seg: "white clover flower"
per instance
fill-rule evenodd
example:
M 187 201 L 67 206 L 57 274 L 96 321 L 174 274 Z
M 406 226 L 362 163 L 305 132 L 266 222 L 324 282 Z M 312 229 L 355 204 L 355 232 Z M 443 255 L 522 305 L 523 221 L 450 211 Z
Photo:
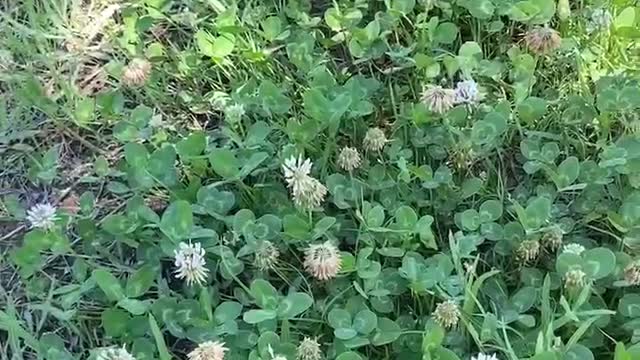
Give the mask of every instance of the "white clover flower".
M 192 285 L 193 283 L 202 284 L 206 279 L 209 270 L 205 267 L 206 263 L 204 256 L 206 251 L 202 248 L 200 243 L 189 244 L 182 242 L 179 245 L 179 249 L 174 251 L 175 255 L 175 265 L 178 269 L 174 272 L 177 279 L 186 279 L 187 285 Z
M 424 89 L 422 94 L 421 101 L 426 105 L 429 110 L 438 114 L 442 114 L 446 112 L 452 108 L 455 102 L 456 98 L 454 90 L 442 88 L 441 86 L 427 85 Z
M 189 360 L 223 360 L 226 352 L 229 348 L 224 347 L 225 343 L 218 341 L 206 341 L 206 342 L 199 344 L 197 348 L 190 352 L 187 356 Z
M 584 246 L 581 245 L 576 243 L 571 243 L 566 245 L 565 245 L 562 252 L 565 253 L 572 253 L 577 255 L 581 255 L 585 250 Z
M 297 158 L 293 157 L 286 160 L 282 167 L 283 169 L 285 180 L 294 193 L 298 193 L 309 186 L 312 163 L 310 159 L 306 159 L 303 161 L 301 156 Z
M 591 33 L 597 31 L 602 31 L 606 30 L 610 28 L 613 21 L 612 15 L 609 10 L 602 8 L 598 8 L 593 11 L 591 15 L 590 19 L 586 27 L 587 32 Z
M 224 111 L 225 113 L 225 120 L 228 122 L 232 123 L 236 123 L 240 121 L 245 114 L 245 110 L 244 105 L 240 104 L 234 104 L 226 107 Z
M 449 329 L 455 327 L 460 319 L 461 313 L 457 304 L 452 300 L 448 300 L 438 304 L 435 309 L 433 313 L 435 321 L 439 324 L 444 328 Z
M 326 187 L 316 179 L 309 175 L 312 165 L 311 161 L 307 159 L 303 161 L 301 157 L 298 158 L 292 157 L 286 160 L 283 167 L 284 176 L 288 186 L 291 190 L 294 203 L 299 207 L 306 209 L 311 209 L 320 206 L 324 199 L 327 193 Z
M 379 127 L 369 128 L 366 133 L 363 142 L 363 147 L 368 151 L 377 151 L 382 150 L 386 143 L 387 139 L 383 131 Z
M 99 352 L 95 360 L 136 360 L 135 357 L 130 354 L 123 346 L 122 348 L 114 347 L 104 349 Z
M 308 338 L 310 337 L 305 337 L 298 346 L 297 351 L 297 360 L 320 360 L 322 357 L 322 352 L 319 344 L 316 339 Z
M 255 253 L 255 257 L 254 262 L 255 266 L 262 271 L 265 271 L 274 267 L 279 257 L 280 253 L 278 249 L 271 241 L 265 241 Z
M 32 228 L 39 228 L 45 230 L 49 230 L 53 228 L 58 218 L 56 215 L 57 208 L 48 203 L 43 203 L 32 206 L 27 212 L 26 219 L 30 224 Z
M 456 85 L 454 92 L 455 98 L 454 102 L 457 104 L 471 104 L 479 102 L 481 99 L 481 95 L 479 90 L 478 85 L 474 80 L 470 79 L 470 80 L 459 81 Z
M 574 269 L 569 271 L 565 275 L 565 287 L 570 288 L 581 288 L 585 283 L 586 277 L 586 273 L 579 269 Z
M 535 261 L 538 257 L 540 253 L 540 243 L 535 240 L 524 240 L 519 246 L 516 251 L 518 259 L 525 262 L 530 262 Z
M 339 167 L 345 170 L 350 172 L 358 168 L 361 164 L 361 159 L 360 155 L 356 149 L 351 147 L 344 147 L 341 151 L 338 156 L 337 163 Z
M 313 244 L 308 247 L 305 252 L 304 268 L 314 277 L 320 280 L 327 280 L 335 277 L 338 273 L 341 267 L 341 257 L 337 247 L 327 240 L 326 242 L 319 244 Z
M 634 261 L 629 264 L 629 265 L 625 267 L 624 272 L 624 277 L 627 282 L 631 285 L 635 286 L 636 285 L 640 285 L 640 261 Z
M 478 353 L 476 356 L 472 356 L 471 360 L 498 360 L 498 359 L 495 354 L 492 354 L 490 355 L 482 353 Z

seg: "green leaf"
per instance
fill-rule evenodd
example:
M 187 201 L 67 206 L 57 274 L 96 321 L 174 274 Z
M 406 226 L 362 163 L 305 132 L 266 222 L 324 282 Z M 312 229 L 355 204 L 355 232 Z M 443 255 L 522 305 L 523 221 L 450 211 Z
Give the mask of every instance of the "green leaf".
M 235 39 L 232 34 L 224 33 L 217 37 L 214 36 L 203 30 L 199 30 L 195 35 L 196 43 L 200 52 L 204 55 L 214 58 L 222 58 L 231 54 L 235 46 Z
M 234 301 L 227 301 L 218 305 L 215 309 L 214 313 L 214 317 L 217 323 L 220 324 L 224 323 L 228 321 L 235 320 L 242 312 L 242 304 Z
M 265 39 L 269 41 L 274 41 L 282 32 L 282 22 L 279 17 L 275 16 L 270 16 L 265 19 L 261 22 L 262 34 Z
M 449 22 L 445 22 L 438 25 L 435 30 L 433 37 L 434 42 L 442 44 L 451 44 L 457 39 L 459 31 L 457 26 L 453 23 Z
M 207 213 L 213 216 L 225 215 L 235 206 L 235 196 L 233 192 L 225 191 L 221 191 L 214 187 L 210 186 L 199 188 L 197 195 L 197 201 L 204 209 Z
M 100 288 L 104 293 L 109 301 L 114 302 L 125 298 L 124 291 L 118 279 L 108 271 L 104 269 L 97 269 L 93 271 L 92 276 L 95 281 Z
M 482 223 L 484 223 L 498 220 L 502 215 L 503 209 L 502 202 L 495 200 L 487 200 L 480 206 L 479 213 L 480 219 Z
M 618 14 L 614 20 L 613 23 L 615 29 L 628 28 L 634 28 L 636 21 L 636 8 L 632 6 L 627 7 Z
M 575 156 L 570 156 L 563 161 L 558 167 L 557 172 L 557 177 L 555 180 L 556 186 L 560 189 L 566 188 L 575 182 L 579 175 L 580 165 L 579 161 Z
M 233 151 L 228 149 L 213 149 L 210 154 L 209 159 L 211 165 L 214 172 L 226 180 L 238 178 L 240 172 L 239 168 L 240 164 Z
M 329 312 L 328 317 L 328 322 L 331 327 L 335 329 L 344 328 L 352 328 L 352 323 L 351 314 L 347 311 L 343 309 L 338 308 L 334 308 Z
M 123 215 L 117 214 L 113 215 L 109 215 L 103 219 L 102 226 L 104 230 L 113 235 L 123 235 L 131 233 L 137 228 L 137 224 L 131 219 Z
M 526 207 L 525 212 L 526 217 L 523 223 L 524 227 L 530 229 L 536 229 L 544 225 L 547 221 L 550 215 L 551 207 L 551 202 L 548 198 L 544 197 L 537 197 Z
M 616 264 L 616 258 L 614 253 L 608 249 L 600 247 L 601 248 L 596 248 L 585 251 L 582 255 L 583 259 L 583 268 L 585 273 L 590 277 L 597 280 L 605 277 L 614 271 Z
M 535 97 L 528 97 L 517 105 L 517 111 L 520 119 L 529 124 L 534 124 L 538 120 L 540 120 L 546 111 L 547 105 L 547 101 L 541 98 Z
M 352 351 L 348 351 L 348 352 L 341 353 L 341 354 L 337 356 L 335 360 L 363 360 L 362 356 L 357 353 Z
M 394 12 L 397 12 L 403 15 L 409 14 L 414 9 L 416 2 L 415 0 L 385 0 L 385 3 L 388 9 Z
M 618 310 L 621 315 L 630 318 L 640 318 L 640 294 L 630 293 L 632 294 L 625 294 L 620 300 L 618 306 Z
M 276 289 L 267 281 L 263 279 L 256 279 L 250 284 L 251 294 L 255 300 L 257 305 L 261 307 L 262 309 L 275 310 L 278 308 L 279 302 L 279 295 Z
M 148 161 L 149 154 L 144 145 L 137 143 L 127 143 L 124 148 L 125 158 L 128 164 L 132 167 L 142 169 L 146 168 Z
M 474 209 L 466 209 L 460 216 L 460 220 L 463 226 L 466 230 L 473 231 L 477 230 L 481 226 L 481 221 L 480 214 Z
M 398 229 L 407 230 L 413 230 L 417 223 L 418 219 L 417 215 L 414 210 L 410 207 L 406 206 L 401 206 L 396 210 L 395 215 L 395 224 Z
M 285 95 L 281 87 L 279 87 L 269 80 L 264 80 L 261 84 L 258 90 L 260 99 L 262 100 L 262 108 L 269 114 L 284 114 L 288 112 L 292 105 L 291 100 Z
M 150 289 L 154 282 L 156 274 L 156 272 L 153 267 L 149 265 L 145 265 L 139 269 L 132 275 L 128 279 L 125 289 L 126 296 L 130 298 L 135 298 L 143 295 Z
M 257 324 L 268 320 L 275 319 L 277 315 L 276 311 L 272 310 L 247 310 L 243 315 L 243 319 L 246 323 L 251 324 Z
M 110 337 L 117 338 L 121 336 L 126 332 L 128 324 L 130 317 L 127 313 L 120 309 L 114 308 L 108 308 L 102 312 L 101 316 L 102 326 L 104 328 L 106 335 Z
M 282 299 L 278 305 L 277 312 L 278 318 L 283 319 L 289 319 L 294 317 L 302 313 L 308 309 L 313 304 L 313 300 L 308 294 L 300 292 L 289 293 L 284 299 Z
M 195 131 L 187 137 L 179 141 L 176 145 L 176 150 L 178 154 L 182 159 L 187 159 L 201 155 L 204 151 L 206 147 L 206 134 L 202 131 Z
M 157 349 L 159 354 L 160 360 L 171 360 L 172 358 L 168 350 L 162 333 L 153 315 L 149 313 L 149 325 L 156 344 Z
M 165 211 L 162 216 L 160 224 L 160 228 L 165 235 L 175 242 L 185 239 L 189 236 L 193 228 L 194 222 L 190 203 L 180 199 L 179 201 L 173 202 Z
M 131 299 L 125 298 L 118 301 L 117 305 L 122 308 L 126 310 L 133 315 L 141 315 L 147 312 L 151 305 L 151 300 L 141 300 Z
M 367 309 L 363 309 L 357 313 L 354 317 L 352 326 L 354 330 L 363 335 L 367 335 L 373 331 L 377 326 L 377 317 L 375 313 Z
M 466 2 L 465 6 L 469 11 L 473 17 L 483 20 L 486 20 L 491 18 L 494 12 L 495 8 L 494 4 L 489 0 L 471 0 Z
M 387 318 L 378 318 L 378 327 L 375 332 L 371 339 L 372 345 L 377 346 L 385 345 L 394 341 L 400 337 L 402 331 L 399 325 L 395 322 Z

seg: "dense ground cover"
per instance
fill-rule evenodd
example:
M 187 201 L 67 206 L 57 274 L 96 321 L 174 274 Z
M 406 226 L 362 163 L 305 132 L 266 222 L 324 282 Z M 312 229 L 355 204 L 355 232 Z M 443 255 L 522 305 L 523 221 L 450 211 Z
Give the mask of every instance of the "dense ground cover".
M 640 112 L 640 8 L 636 1 L 502 0 L 303 0 L 257 1 L 203 0 L 5 0 L 0 2 L 0 269 L 0 359 L 199 360 L 351 360 L 640 359 Z

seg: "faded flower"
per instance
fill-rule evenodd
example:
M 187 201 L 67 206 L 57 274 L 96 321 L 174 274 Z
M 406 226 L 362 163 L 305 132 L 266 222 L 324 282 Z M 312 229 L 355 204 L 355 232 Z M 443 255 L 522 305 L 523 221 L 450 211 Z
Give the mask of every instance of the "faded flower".
M 272 242 L 268 241 L 264 241 L 260 247 L 255 253 L 255 257 L 254 262 L 255 266 L 262 271 L 265 271 L 274 267 L 278 259 L 280 254 L 278 249 Z
M 574 269 L 568 271 L 565 275 L 565 287 L 570 288 L 580 288 L 584 286 L 585 282 L 586 274 L 582 270 L 578 269 Z
M 640 285 L 640 261 L 635 261 L 631 263 L 624 269 L 624 277 L 627 282 L 631 285 Z
M 563 230 L 558 227 L 554 227 L 546 232 L 542 237 L 541 242 L 545 247 L 550 249 L 554 251 L 558 249 L 562 245 L 563 235 Z
M 110 348 L 104 349 L 99 352 L 95 360 L 136 360 L 135 357 L 130 354 L 124 347 L 120 348 L 116 347 L 112 347 Z
M 361 164 L 361 158 L 359 152 L 354 148 L 348 147 L 344 147 L 339 154 L 337 161 L 338 166 L 343 169 L 350 172 L 358 168 Z
M 191 285 L 195 283 L 199 285 L 205 281 L 209 270 L 205 267 L 206 263 L 205 258 L 205 250 L 202 248 L 200 243 L 189 244 L 182 242 L 179 245 L 179 249 L 174 251 L 175 255 L 175 265 L 178 269 L 174 272 L 177 279 L 186 279 L 187 285 Z
M 136 58 L 131 61 L 123 70 L 122 79 L 125 85 L 132 87 L 141 86 L 146 82 L 151 72 L 152 66 L 150 62 L 144 59 L 140 58 Z
M 561 43 L 561 38 L 558 32 L 551 28 L 546 26 L 542 27 L 537 27 L 527 32 L 524 38 L 525 43 L 532 52 L 538 55 L 542 55 L 547 54 L 559 48 Z
M 576 243 L 571 243 L 564 246 L 562 252 L 565 253 L 572 253 L 577 255 L 581 255 L 585 250 L 584 246 L 581 245 Z
M 320 280 L 327 280 L 335 277 L 341 268 L 341 257 L 338 249 L 331 242 L 327 241 L 320 244 L 313 244 L 308 247 L 305 252 L 304 268 L 314 277 Z
M 536 240 L 524 240 L 520 245 L 517 250 L 518 259 L 525 262 L 529 262 L 534 261 L 538 258 L 540 251 L 540 243 Z
M 363 147 L 368 151 L 378 151 L 382 150 L 386 143 L 387 139 L 383 131 L 377 127 L 369 128 L 365 135 L 363 142 Z
M 27 220 L 33 228 L 39 228 L 45 230 L 49 230 L 54 227 L 55 223 L 58 219 L 56 215 L 57 208 L 48 203 L 40 203 L 42 204 L 37 204 L 32 207 L 27 211 L 26 218 Z
M 240 104 L 232 104 L 234 105 L 229 105 L 225 107 L 224 111 L 225 115 L 225 120 L 229 123 L 236 123 L 240 122 L 242 118 L 245 114 L 245 110 L 244 105 Z
M 320 360 L 322 357 L 322 352 L 319 344 L 316 339 L 305 337 L 300 343 L 297 349 L 297 360 Z
M 440 114 L 444 113 L 452 108 L 456 100 L 456 95 L 454 90 L 442 88 L 441 86 L 427 85 L 424 89 L 422 94 L 421 101 L 426 105 L 428 109 L 436 113 Z
M 197 348 L 190 352 L 187 356 L 189 360 L 223 360 L 226 352 L 229 348 L 224 347 L 225 343 L 218 341 L 206 341 L 206 342 L 199 344 Z
M 447 300 L 449 301 L 442 302 L 437 305 L 435 310 L 433 314 L 436 322 L 446 329 L 452 328 L 456 326 L 461 316 L 461 313 L 457 304 L 452 300 Z

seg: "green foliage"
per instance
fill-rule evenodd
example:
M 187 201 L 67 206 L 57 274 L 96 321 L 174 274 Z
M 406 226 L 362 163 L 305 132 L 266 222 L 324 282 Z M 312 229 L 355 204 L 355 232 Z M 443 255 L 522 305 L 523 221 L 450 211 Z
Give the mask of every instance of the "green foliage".
M 639 64 L 640 8 L 632 1 L 477 0 L 291 1 L 278 2 L 186 1 L 147 0 L 113 6 L 27 2 L 7 11 L 0 26 L 0 75 L 7 98 L 0 101 L 0 148 L 6 192 L 0 193 L 0 219 L 9 230 L 3 240 L 0 327 L 10 357 L 53 359 L 94 359 L 109 347 L 124 348 L 138 360 L 183 358 L 202 342 L 223 341 L 227 360 L 319 360 L 298 354 L 302 340 L 317 340 L 324 360 L 458 360 L 491 353 L 499 359 L 640 359 L 640 117 Z M 557 30 L 563 40 L 536 54 L 528 32 Z M 31 207 L 46 201 L 57 207 L 49 222 L 37 223 Z M 135 58 L 149 67 L 134 70 Z

